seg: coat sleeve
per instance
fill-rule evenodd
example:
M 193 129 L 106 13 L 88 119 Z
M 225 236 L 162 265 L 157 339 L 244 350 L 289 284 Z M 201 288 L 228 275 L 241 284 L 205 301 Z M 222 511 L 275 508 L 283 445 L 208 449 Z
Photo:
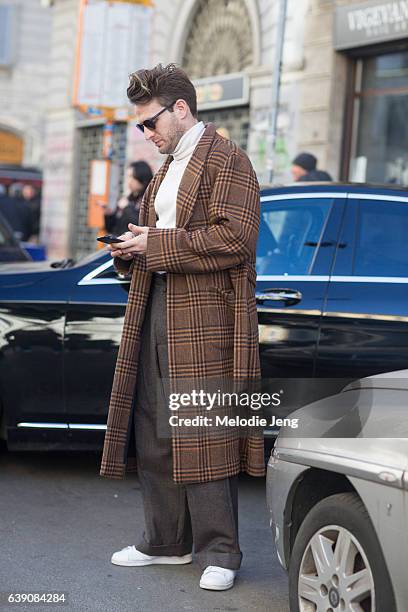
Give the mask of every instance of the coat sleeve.
M 147 239 L 146 266 L 147 271 L 166 271 L 176 273 L 203 273 L 231 268 L 254 256 L 258 234 L 260 210 L 259 185 L 254 171 L 248 158 L 242 154 L 232 151 L 217 175 L 209 202 L 209 227 L 190 231 L 184 228 L 164 229 L 150 228 Z

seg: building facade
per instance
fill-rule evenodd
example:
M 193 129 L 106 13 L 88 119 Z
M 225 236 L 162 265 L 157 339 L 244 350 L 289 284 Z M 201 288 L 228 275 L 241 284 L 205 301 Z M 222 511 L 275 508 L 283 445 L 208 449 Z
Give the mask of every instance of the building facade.
M 290 34 L 286 38 L 282 82 L 280 116 L 280 137 L 288 143 L 289 151 L 311 150 L 318 158 L 321 166 L 329 171 L 335 179 L 348 180 L 359 182 L 408 184 L 408 156 L 406 152 L 406 123 L 404 119 L 408 109 L 408 1 L 364 0 L 303 0 L 291 8 L 295 11 L 303 11 L 303 30 L 300 36 L 300 45 L 295 41 L 295 49 L 291 50 Z M 288 22 L 292 18 L 289 7 Z
M 44 140 L 45 120 L 48 104 L 47 90 L 49 61 L 51 49 L 51 10 L 42 6 L 39 0 L 0 0 L 0 164 L 7 164 L 31 166 L 41 168 L 44 160 Z
M 222 133 L 239 143 L 251 158 L 261 183 L 268 181 L 268 165 L 273 161 L 275 183 L 291 181 L 291 160 L 299 151 L 311 151 L 319 159 L 319 167 L 330 172 L 334 179 L 380 182 L 408 182 L 404 148 L 406 91 L 408 1 L 354 0 L 287 0 L 276 147 L 273 156 L 270 149 L 270 130 L 273 72 L 280 0 L 154 0 L 147 55 L 149 64 L 176 62 L 186 69 L 198 88 L 199 119 L 214 122 Z M 71 106 L 80 0 L 54 0 L 46 142 L 43 235 L 51 254 L 76 256 L 94 251 L 97 229 L 87 227 L 90 161 L 101 157 L 105 119 L 86 115 Z M 147 159 L 156 171 L 162 160 L 151 144 L 145 142 L 133 122 L 116 119 L 113 133 L 113 159 L 121 168 L 121 177 L 127 160 Z
M 372 0 L 361 3 L 338 3 L 334 20 L 334 47 L 338 55 L 342 56 L 347 66 L 347 81 L 344 98 L 345 102 L 344 135 L 341 174 L 357 182 L 393 183 L 408 186 L 407 122 L 408 100 L 408 0 L 396 1 Z

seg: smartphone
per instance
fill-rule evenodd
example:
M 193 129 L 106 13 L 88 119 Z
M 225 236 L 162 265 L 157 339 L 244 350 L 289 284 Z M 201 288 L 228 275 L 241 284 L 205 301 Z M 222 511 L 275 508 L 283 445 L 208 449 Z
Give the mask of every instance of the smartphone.
M 108 235 L 97 237 L 97 240 L 106 244 L 110 244 L 115 243 L 125 242 L 124 240 L 119 238 L 116 236 L 108 234 Z

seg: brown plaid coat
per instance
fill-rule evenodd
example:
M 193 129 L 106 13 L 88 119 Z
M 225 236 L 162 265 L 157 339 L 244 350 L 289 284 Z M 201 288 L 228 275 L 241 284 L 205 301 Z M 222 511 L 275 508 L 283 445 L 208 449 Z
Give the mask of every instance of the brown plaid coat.
M 135 470 L 135 462 L 129 451 L 133 435 L 131 413 L 138 363 L 140 336 L 153 271 L 167 270 L 167 319 L 170 380 L 186 379 L 208 380 L 214 377 L 240 381 L 260 379 L 257 314 L 254 291 L 256 279 L 255 262 L 260 210 L 258 182 L 250 161 L 240 148 L 217 133 L 214 124 L 208 124 L 183 175 L 177 197 L 176 229 L 155 229 L 156 218 L 154 203 L 155 197 L 172 159 L 168 157 L 146 190 L 140 213 L 139 225 L 150 226 L 146 256 L 137 256 L 130 262 L 115 258 L 116 270 L 132 274 L 121 342 L 114 377 L 100 474 L 107 477 L 122 478 L 125 472 Z M 204 427 L 195 429 L 187 436 L 172 431 L 173 457 L 173 478 L 176 483 L 204 482 L 234 475 L 242 470 L 254 476 L 262 476 L 264 472 L 263 437 L 253 430 L 244 438 L 224 427 L 214 436 Z

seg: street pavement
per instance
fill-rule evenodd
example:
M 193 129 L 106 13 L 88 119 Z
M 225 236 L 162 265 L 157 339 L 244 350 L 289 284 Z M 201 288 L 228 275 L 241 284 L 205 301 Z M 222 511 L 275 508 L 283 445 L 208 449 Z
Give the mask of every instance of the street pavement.
M 110 563 L 111 553 L 136 542 L 143 528 L 142 500 L 136 476 L 131 475 L 122 481 L 103 479 L 98 475 L 100 456 L 95 453 L 9 453 L 3 450 L 0 454 L 0 592 L 14 592 L 65 591 L 68 597 L 67 605 L 39 604 L 3 604 L 0 609 L 20 612 L 27 610 L 126 612 L 196 611 L 233 612 L 288 612 L 286 575 L 278 563 L 269 527 L 265 499 L 265 480 L 240 476 L 240 541 L 244 556 L 242 567 L 233 589 L 223 592 L 204 591 L 198 587 L 201 570 L 195 563 L 184 566 L 152 566 L 144 568 L 129 568 L 114 566 Z

